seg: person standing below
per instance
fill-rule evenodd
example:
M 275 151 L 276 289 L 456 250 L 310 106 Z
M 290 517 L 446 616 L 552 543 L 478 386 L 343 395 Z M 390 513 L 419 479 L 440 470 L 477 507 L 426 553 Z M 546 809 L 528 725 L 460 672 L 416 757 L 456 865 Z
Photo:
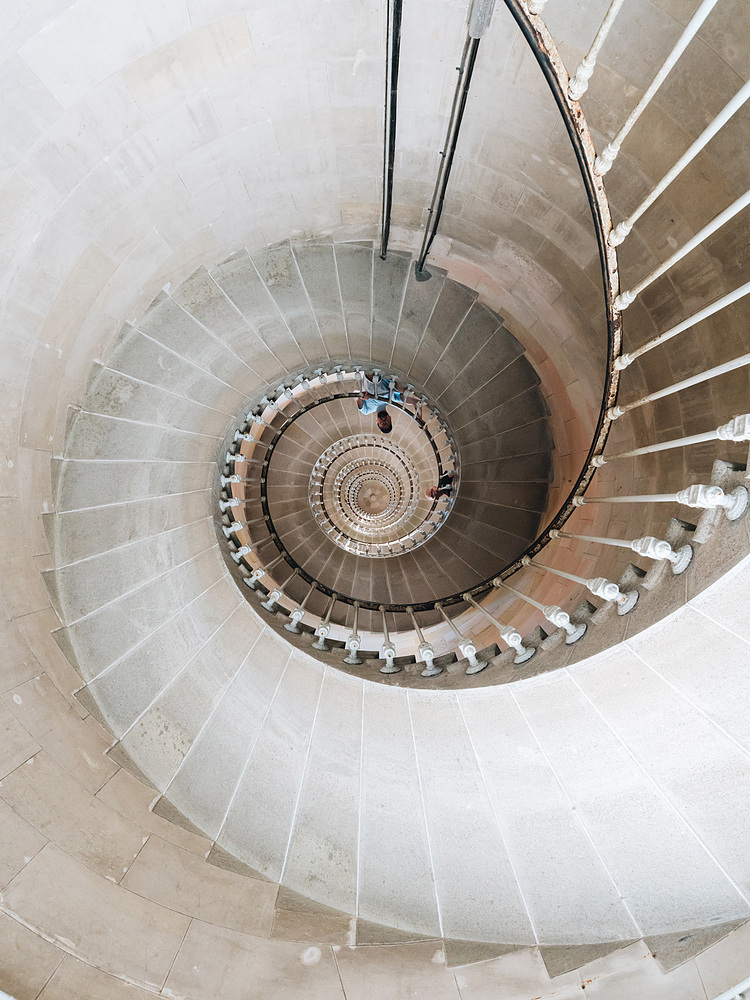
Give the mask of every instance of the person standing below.
M 448 500 L 453 496 L 455 473 L 449 472 L 441 475 L 437 487 L 432 487 L 427 489 L 425 494 L 427 498 L 435 500 Z
M 415 417 L 422 427 L 421 412 L 421 403 L 418 397 L 406 395 L 406 388 L 395 381 L 392 395 L 390 381 L 385 378 L 374 380 L 363 374 L 362 379 L 362 389 L 357 400 L 358 409 L 365 415 L 375 412 L 377 426 L 385 435 L 392 431 L 392 421 L 390 415 L 387 411 L 387 406 L 390 401 L 402 402 L 406 405 L 412 405 L 416 408 Z

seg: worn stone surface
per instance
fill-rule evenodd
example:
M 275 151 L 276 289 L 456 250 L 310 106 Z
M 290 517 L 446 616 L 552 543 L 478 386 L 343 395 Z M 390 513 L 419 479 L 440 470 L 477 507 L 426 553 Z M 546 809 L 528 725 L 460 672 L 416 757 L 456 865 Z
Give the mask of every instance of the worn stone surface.
M 578 648 L 550 651 L 548 690 L 539 653 L 524 671 L 494 664 L 470 681 L 455 671 L 433 685 L 404 672 L 372 696 L 366 667 L 349 682 L 362 699 L 328 699 L 324 683 L 301 696 L 321 703 L 305 713 L 288 687 L 274 687 L 285 666 L 264 653 L 243 698 L 232 679 L 223 693 L 178 685 L 193 614 L 211 623 L 201 596 L 223 576 L 211 524 L 200 540 L 193 525 L 214 472 L 218 438 L 253 392 L 315 357 L 404 359 L 415 381 L 433 380 L 475 466 L 460 529 L 435 551 L 435 573 L 465 537 L 463 580 L 488 550 L 502 552 L 547 495 L 562 501 L 582 462 L 598 409 L 604 353 L 603 300 L 588 207 L 570 144 L 539 68 L 502 3 L 482 45 L 429 282 L 413 284 L 405 256 L 372 257 L 380 210 L 383 24 L 380 9 L 342 3 L 261 5 L 234 0 L 117 0 L 107 3 L 8 4 L 2 15 L 1 306 L 0 536 L 4 595 L 0 778 L 26 818 L 7 819 L 4 902 L 24 923 L 3 915 L 0 987 L 20 999 L 134 998 L 160 990 L 176 956 L 164 995 L 244 997 L 249 981 L 266 996 L 350 997 L 513 998 L 581 996 L 581 985 L 602 999 L 706 1000 L 746 977 L 746 925 L 667 974 L 636 944 L 551 980 L 535 948 L 447 971 L 439 944 L 357 948 L 304 941 L 263 941 L 195 919 L 165 909 L 106 879 L 140 830 L 174 841 L 199 868 L 212 841 L 147 811 L 156 794 L 121 749 L 104 756 L 109 740 L 71 691 L 110 672 L 115 736 L 149 710 L 156 735 L 163 688 L 174 683 L 168 765 L 152 768 L 160 790 L 173 777 L 177 811 L 218 837 L 233 795 L 267 846 L 254 863 L 312 893 L 304 871 L 326 876 L 332 899 L 358 897 L 363 934 L 369 917 L 441 933 L 440 918 L 478 920 L 466 884 L 442 907 L 449 842 L 436 803 L 451 796 L 454 758 L 426 724 L 431 699 L 451 699 L 459 676 L 486 700 L 487 719 L 465 707 L 463 723 L 445 727 L 456 741 L 456 800 L 492 804 L 491 839 L 501 835 L 544 950 L 570 945 L 571 928 L 591 942 L 629 937 L 617 899 L 626 898 L 645 933 L 664 942 L 699 925 L 747 917 L 746 786 L 746 566 L 722 579 L 727 565 L 748 551 L 747 520 L 712 536 L 686 577 L 630 618 L 596 625 Z M 606 183 L 615 222 L 628 214 L 748 77 L 748 5 L 729 0 L 717 5 L 627 142 Z M 401 254 L 417 249 L 449 107 L 466 12 L 458 5 L 417 1 L 405 11 L 392 245 Z M 749 186 L 744 108 L 642 219 L 618 253 L 622 288 L 630 286 Z M 598 149 L 614 134 L 694 11 L 678 0 L 624 5 L 582 103 Z M 743 214 L 643 293 L 625 315 L 625 350 L 643 343 L 747 279 L 747 223 Z M 747 372 L 740 371 L 635 412 L 616 423 L 608 446 L 615 450 L 714 428 L 747 408 Z M 622 379 L 626 399 L 748 351 L 747 301 L 740 301 L 629 368 Z M 591 488 L 605 494 L 671 491 L 709 478 L 715 457 L 745 463 L 746 445 L 676 449 L 602 468 Z M 575 514 L 580 531 L 626 538 L 663 533 L 675 508 L 593 505 Z M 602 5 L 561 2 L 544 8 L 567 66 L 575 66 L 597 31 Z M 594 544 L 558 543 L 548 554 L 580 575 L 618 578 L 629 558 Z M 487 371 L 504 363 L 482 325 L 466 318 L 474 308 L 499 315 L 534 367 L 508 362 L 514 396 Z M 528 571 L 517 583 L 544 603 L 580 606 L 581 590 Z M 549 442 L 529 408 L 537 372 L 557 453 L 553 470 L 533 448 Z M 526 633 L 543 624 L 536 611 L 505 595 L 494 609 Z M 304 934 L 304 910 L 281 908 L 278 936 Z M 30 832 L 41 807 L 56 811 L 46 832 L 80 860 Z M 50 643 L 57 609 L 72 629 L 59 650 Z M 191 813 L 185 788 L 208 786 L 207 806 Z M 466 632 L 489 647 L 488 623 L 466 616 Z M 214 846 L 208 884 L 234 864 Z M 604 629 L 620 629 L 626 648 L 605 652 Z M 221 779 L 211 760 L 239 735 Z M 554 894 L 580 907 L 580 923 L 554 908 Z M 327 915 L 320 938 L 343 933 L 343 918 Z M 46 589 L 39 574 L 58 565 L 61 578 Z M 61 780 L 31 781 L 37 762 Z M 493 670 L 507 682 L 505 696 L 489 688 Z M 686 592 L 693 606 L 665 622 Z M 309 236 L 323 238 L 307 260 L 303 247 Z M 214 714 L 190 714 L 203 697 Z M 57 549 L 53 521 L 69 533 Z M 479 809 L 454 824 L 470 830 Z M 74 829 L 74 805 L 90 825 Z M 486 387 L 487 419 L 475 405 Z M 259 762 L 285 787 L 273 789 Z M 534 775 L 540 796 L 525 794 Z

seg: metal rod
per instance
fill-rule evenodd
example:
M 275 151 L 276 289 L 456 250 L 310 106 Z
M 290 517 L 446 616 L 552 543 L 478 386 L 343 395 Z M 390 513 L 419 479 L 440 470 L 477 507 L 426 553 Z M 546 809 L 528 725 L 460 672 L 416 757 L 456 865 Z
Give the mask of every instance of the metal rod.
M 591 461 L 594 466 L 599 467 L 609 462 L 617 459 L 635 457 L 713 440 L 745 441 L 750 440 L 750 414 L 744 414 L 735 417 L 725 424 L 720 426 L 714 430 L 659 443 L 655 443 L 625 452 L 610 456 L 597 456 Z
M 695 508 L 712 509 L 723 506 L 728 520 L 735 520 L 745 513 L 748 505 L 748 490 L 742 486 L 737 487 L 728 495 L 718 486 L 696 484 L 675 493 L 663 494 L 622 496 L 610 497 L 575 498 L 573 502 L 576 507 L 594 503 L 672 502 Z
M 569 615 L 556 605 L 543 605 L 535 600 L 513 588 L 499 578 L 492 581 L 494 587 L 506 589 L 520 599 L 541 611 L 546 619 L 559 628 L 564 629 L 568 636 L 565 644 L 572 644 L 583 636 L 588 628 L 584 623 L 574 625 L 571 621 Z
M 523 645 L 522 638 L 519 632 L 512 627 L 504 624 L 479 603 L 469 594 L 465 593 L 462 598 L 477 609 L 493 622 L 498 629 L 501 637 L 508 646 L 513 648 L 518 652 L 514 662 L 519 664 L 528 660 L 536 653 L 535 647 L 527 647 Z
M 730 305 L 741 298 L 750 293 L 750 280 L 740 287 L 716 300 L 692 316 L 678 324 L 634 351 L 626 353 L 615 359 L 614 365 L 617 370 L 623 370 L 633 363 L 639 357 L 664 343 L 670 339 Z
M 386 93 L 385 100 L 383 186 L 381 229 L 381 244 L 380 255 L 381 259 L 386 259 L 390 230 L 395 156 L 398 85 L 402 11 L 402 0 L 388 0 L 387 11 Z
M 330 621 L 335 604 L 337 600 L 337 596 L 334 592 L 330 597 L 324 618 L 316 629 L 315 634 L 319 637 L 317 642 L 312 642 L 312 647 L 321 650 L 329 650 L 325 640 L 330 631 Z
M 731 361 L 722 364 L 647 395 L 633 402 L 612 407 L 608 411 L 607 415 L 614 421 L 629 411 L 635 409 L 648 403 L 662 398 L 734 370 L 750 365 L 750 352 Z
M 568 88 L 568 95 L 571 100 L 578 101 L 588 88 L 588 82 L 593 74 L 598 54 L 624 1 L 625 0 L 612 0 L 605 16 L 590 48 L 586 55 L 579 64 L 574 75 L 571 79 Z
M 619 246 L 631 231 L 634 224 L 705 146 L 710 140 L 750 97 L 750 80 L 738 92 L 662 178 L 650 193 L 628 218 L 619 223 L 609 235 L 608 242 L 611 247 Z
M 442 671 L 442 667 L 436 667 L 433 662 L 435 654 L 433 646 L 427 642 L 419 625 L 416 620 L 412 606 L 408 606 L 406 610 L 411 619 L 412 625 L 417 634 L 419 641 L 418 650 L 422 657 L 425 663 L 425 668 L 421 672 L 421 676 L 426 677 L 431 677 L 439 675 Z
M 622 592 L 618 585 L 602 577 L 598 578 L 586 578 L 560 570 L 535 562 L 526 555 L 522 560 L 523 565 L 542 570 L 584 586 L 593 594 L 607 601 L 614 601 L 618 606 L 617 610 L 619 615 L 623 615 L 629 613 L 638 601 L 638 590 Z
M 720 228 L 750 204 L 750 189 L 738 199 L 716 216 L 693 237 L 677 250 L 673 255 L 647 275 L 631 289 L 620 293 L 615 300 L 615 308 L 622 310 L 628 307 L 635 299 L 637 295 Z
M 438 229 L 459 135 L 479 46 L 480 39 L 471 37 L 467 34 L 455 94 L 444 150 L 440 154 L 443 159 L 439 169 L 429 213 L 429 217 L 416 266 L 416 271 L 421 272 Z
M 693 555 L 693 549 L 688 543 L 675 552 L 667 541 L 650 536 L 646 536 L 633 540 L 614 539 L 609 537 L 583 535 L 566 532 L 559 530 L 552 530 L 549 535 L 554 538 L 569 538 L 629 549 L 644 557 L 657 561 L 667 560 L 672 564 L 674 574 L 679 575 L 688 567 Z
M 602 175 L 610 169 L 619 152 L 622 143 L 637 121 L 708 15 L 719 0 L 704 0 L 685 28 L 680 38 L 659 70 L 641 99 L 628 117 L 620 130 L 596 159 L 594 170 L 596 174 Z

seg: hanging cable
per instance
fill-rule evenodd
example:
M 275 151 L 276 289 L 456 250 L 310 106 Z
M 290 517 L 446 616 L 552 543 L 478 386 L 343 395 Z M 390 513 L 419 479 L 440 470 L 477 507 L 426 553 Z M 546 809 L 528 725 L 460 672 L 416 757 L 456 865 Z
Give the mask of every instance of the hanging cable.
M 383 185 L 381 223 L 381 260 L 386 258 L 390 229 L 396 137 L 398 79 L 400 52 L 402 9 L 402 0 L 387 0 L 387 37 L 384 130 Z

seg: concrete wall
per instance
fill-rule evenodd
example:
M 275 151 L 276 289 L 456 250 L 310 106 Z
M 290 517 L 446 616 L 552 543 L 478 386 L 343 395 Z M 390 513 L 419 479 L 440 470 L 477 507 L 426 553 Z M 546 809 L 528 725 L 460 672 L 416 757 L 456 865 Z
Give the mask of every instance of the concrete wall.
M 71 693 L 81 680 L 49 634 L 59 623 L 39 574 L 54 565 L 41 516 L 52 511 L 52 457 L 62 455 L 69 404 L 80 404 L 95 360 L 107 361 L 122 322 L 139 320 L 164 285 L 175 288 L 201 264 L 213 265 L 243 245 L 253 250 L 287 237 L 371 238 L 378 219 L 383 11 L 340 3 L 244 4 L 235 0 L 169 0 L 153 3 L 19 2 L 7 3 L 1 16 L 4 140 L 1 167 L 3 461 L 0 465 L 4 650 L 2 715 L 3 905 L 0 987 L 22 998 L 241 995 L 251 969 L 265 994 L 358 998 L 378 979 L 383 997 L 416 992 L 472 1000 L 504 990 L 511 996 L 579 995 L 582 974 L 566 972 L 551 982 L 536 948 L 452 973 L 435 941 L 386 947 L 380 930 L 370 946 L 349 951 L 350 920 L 320 913 L 268 881 L 204 862 L 211 841 L 165 821 L 146 807 L 157 793 L 103 754 L 111 737 Z M 569 149 L 540 75 L 500 6 L 482 54 L 437 258 L 501 313 L 547 377 L 554 419 L 569 426 L 569 453 L 582 448 L 578 425 L 590 420 L 602 326 L 593 238 Z M 623 784 L 653 793 L 728 901 L 716 910 L 723 922 L 745 917 L 743 777 L 747 750 L 742 722 L 744 619 L 737 576 L 717 600 L 687 612 L 705 644 L 699 647 L 682 619 L 669 625 L 652 665 L 643 647 L 582 664 L 575 678 L 587 698 L 572 697 L 570 674 L 519 688 L 518 698 L 542 741 L 556 741 L 561 767 L 573 754 L 564 732 L 584 709 L 624 766 Z M 616 220 L 626 213 L 747 77 L 747 5 L 719 4 L 606 181 Z M 465 12 L 460 5 L 409 4 L 404 39 L 404 74 L 394 241 L 407 248 L 424 210 L 450 99 Z M 741 113 L 641 225 L 619 256 L 628 285 L 747 186 L 746 111 Z M 636 99 L 696 4 L 627 3 L 584 106 L 600 146 Z M 626 312 L 625 347 L 638 344 L 741 281 L 747 270 L 746 219 L 742 216 Z M 741 930 L 665 977 L 641 945 L 586 971 L 586 986 L 603 996 L 710 996 L 745 976 L 746 933 Z M 622 388 L 654 387 L 747 350 L 747 308 L 739 304 L 680 340 L 680 350 L 654 353 Z M 739 373 L 624 423 L 613 443 L 710 428 L 746 408 L 747 377 Z M 453 883 L 469 924 L 478 908 L 466 888 L 483 882 L 482 857 L 440 804 L 440 784 L 422 791 L 440 845 L 459 841 L 453 865 L 469 856 L 475 868 Z M 629 485 L 671 488 L 706 475 L 714 453 L 702 449 L 674 453 L 627 470 Z M 549 4 L 549 23 L 570 66 L 586 48 L 606 5 Z M 207 491 L 209 448 L 182 482 L 170 481 L 175 492 Z M 426 708 L 418 752 L 438 762 Z M 189 553 L 213 541 L 197 527 Z M 732 646 L 726 656 L 712 659 L 718 635 Z M 117 472 L 89 486 L 105 496 Z M 385 850 L 392 847 L 388 827 L 372 836 Z M 626 810 L 608 829 L 643 815 Z M 561 695 L 569 697 L 569 714 L 558 713 Z M 415 756 L 405 788 L 414 790 Z M 242 618 L 234 636 L 255 624 Z

